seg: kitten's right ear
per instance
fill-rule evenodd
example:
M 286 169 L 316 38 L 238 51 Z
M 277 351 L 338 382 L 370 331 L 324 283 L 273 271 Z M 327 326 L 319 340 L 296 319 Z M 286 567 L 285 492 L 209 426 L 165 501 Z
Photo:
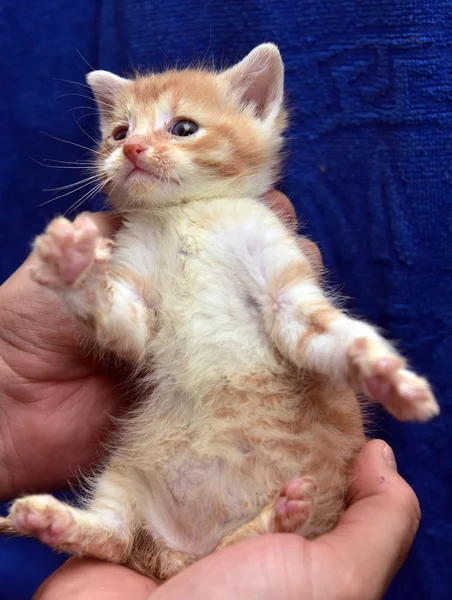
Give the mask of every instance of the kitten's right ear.
M 99 109 L 101 126 L 103 127 L 110 117 L 114 108 L 114 101 L 117 94 L 122 90 L 124 86 L 128 84 L 128 80 L 120 77 L 107 71 L 97 70 L 88 74 L 86 78 L 88 85 L 91 87 Z

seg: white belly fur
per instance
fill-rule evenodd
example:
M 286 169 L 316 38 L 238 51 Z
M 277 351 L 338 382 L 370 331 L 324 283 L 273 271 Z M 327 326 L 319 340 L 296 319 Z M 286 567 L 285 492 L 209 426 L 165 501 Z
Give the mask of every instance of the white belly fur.
M 193 204 L 167 226 L 166 234 L 157 233 L 158 243 L 146 241 L 144 245 L 150 251 L 134 249 L 131 258 L 126 257 L 131 241 L 119 238 L 121 262 L 128 262 L 152 281 L 148 300 L 157 315 L 157 333 L 150 343 L 145 377 L 154 388 L 124 428 L 119 460 L 134 467 L 136 489 L 140 499 L 144 528 L 176 549 L 198 556 L 212 551 L 222 536 L 254 517 L 274 497 L 284 480 L 298 475 L 302 469 L 307 446 L 300 440 L 299 450 L 293 448 L 300 436 L 291 436 L 291 449 L 284 449 L 289 434 L 272 429 L 272 419 L 297 420 L 303 407 L 302 384 L 298 392 L 281 381 L 270 383 L 274 374 L 284 375 L 285 368 L 263 329 L 252 278 L 249 273 L 255 242 L 252 226 L 246 236 L 238 238 L 234 225 L 241 216 L 256 212 L 256 226 L 283 229 L 279 221 L 257 202 L 241 200 L 229 222 L 215 218 L 221 211 L 221 201 L 201 205 L 199 214 Z M 269 391 L 265 394 L 279 400 L 264 408 L 259 403 L 259 384 L 248 389 L 247 379 L 263 376 Z

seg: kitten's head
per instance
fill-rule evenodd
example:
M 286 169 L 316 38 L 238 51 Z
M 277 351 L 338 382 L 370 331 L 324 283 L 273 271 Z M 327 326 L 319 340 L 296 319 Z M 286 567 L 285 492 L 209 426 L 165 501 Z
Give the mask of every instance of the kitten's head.
M 98 163 L 99 173 L 107 181 L 106 188 L 117 208 L 172 205 L 198 198 L 244 196 L 258 197 L 270 188 L 277 175 L 285 116 L 283 108 L 283 66 L 277 46 L 265 43 L 255 49 L 242 61 L 228 70 L 216 73 L 201 69 L 174 71 L 125 79 L 104 71 L 93 71 L 86 78 L 93 91 L 100 111 L 102 138 Z

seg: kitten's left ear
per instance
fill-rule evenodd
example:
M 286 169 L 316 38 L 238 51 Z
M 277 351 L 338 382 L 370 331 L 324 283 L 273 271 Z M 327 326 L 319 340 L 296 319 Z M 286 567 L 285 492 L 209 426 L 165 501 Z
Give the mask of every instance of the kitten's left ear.
M 117 94 L 129 83 L 128 80 L 106 71 L 99 70 L 89 73 L 86 77 L 87 83 L 91 88 L 95 97 L 99 109 L 101 126 L 104 126 L 111 116 L 114 106 L 114 101 Z
M 239 63 L 219 75 L 220 79 L 227 86 L 227 90 L 232 93 L 236 100 L 242 105 L 253 106 L 256 116 L 263 120 L 275 120 L 278 116 L 282 107 L 284 82 L 284 68 L 280 53 L 276 45 L 269 43 L 259 45 L 253 50 Z

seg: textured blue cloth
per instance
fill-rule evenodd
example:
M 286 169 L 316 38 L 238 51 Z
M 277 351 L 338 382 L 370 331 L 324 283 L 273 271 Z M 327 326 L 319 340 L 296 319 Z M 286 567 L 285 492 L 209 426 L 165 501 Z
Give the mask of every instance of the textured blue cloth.
M 31 160 L 51 158 L 69 161 L 82 158 L 83 150 L 46 137 L 43 132 L 87 146 L 92 143 L 72 119 L 92 112 L 90 100 L 61 94 L 80 93 L 80 89 L 60 79 L 82 82 L 88 68 L 78 52 L 94 67 L 124 72 L 132 67 L 164 67 L 178 60 L 180 65 L 204 56 L 230 65 L 262 41 L 278 42 L 286 65 L 288 98 L 292 111 L 288 160 L 282 187 L 293 201 L 309 235 L 319 243 L 334 285 L 341 284 L 355 311 L 377 322 L 397 340 L 416 368 L 431 379 L 443 409 L 441 418 L 426 426 L 399 424 L 383 416 L 376 434 L 385 436 L 394 447 L 401 473 L 413 485 L 420 499 L 424 518 L 412 552 L 387 595 L 387 599 L 439 600 L 452 598 L 452 490 L 450 441 L 451 421 L 450 359 L 452 355 L 451 234 L 452 13 L 449 0 L 80 0 L 73 3 L 62 0 L 0 0 L 0 115 L 3 134 L 0 155 L 0 279 L 9 275 L 26 256 L 32 239 L 53 215 L 65 211 L 81 194 L 73 194 L 40 208 L 51 196 L 43 188 L 54 188 L 75 180 L 74 171 L 44 168 Z M 34 541 L 0 539 L 0 600 L 29 599 L 37 585 L 61 561 Z M 91 134 L 95 124 L 92 114 L 80 120 Z

